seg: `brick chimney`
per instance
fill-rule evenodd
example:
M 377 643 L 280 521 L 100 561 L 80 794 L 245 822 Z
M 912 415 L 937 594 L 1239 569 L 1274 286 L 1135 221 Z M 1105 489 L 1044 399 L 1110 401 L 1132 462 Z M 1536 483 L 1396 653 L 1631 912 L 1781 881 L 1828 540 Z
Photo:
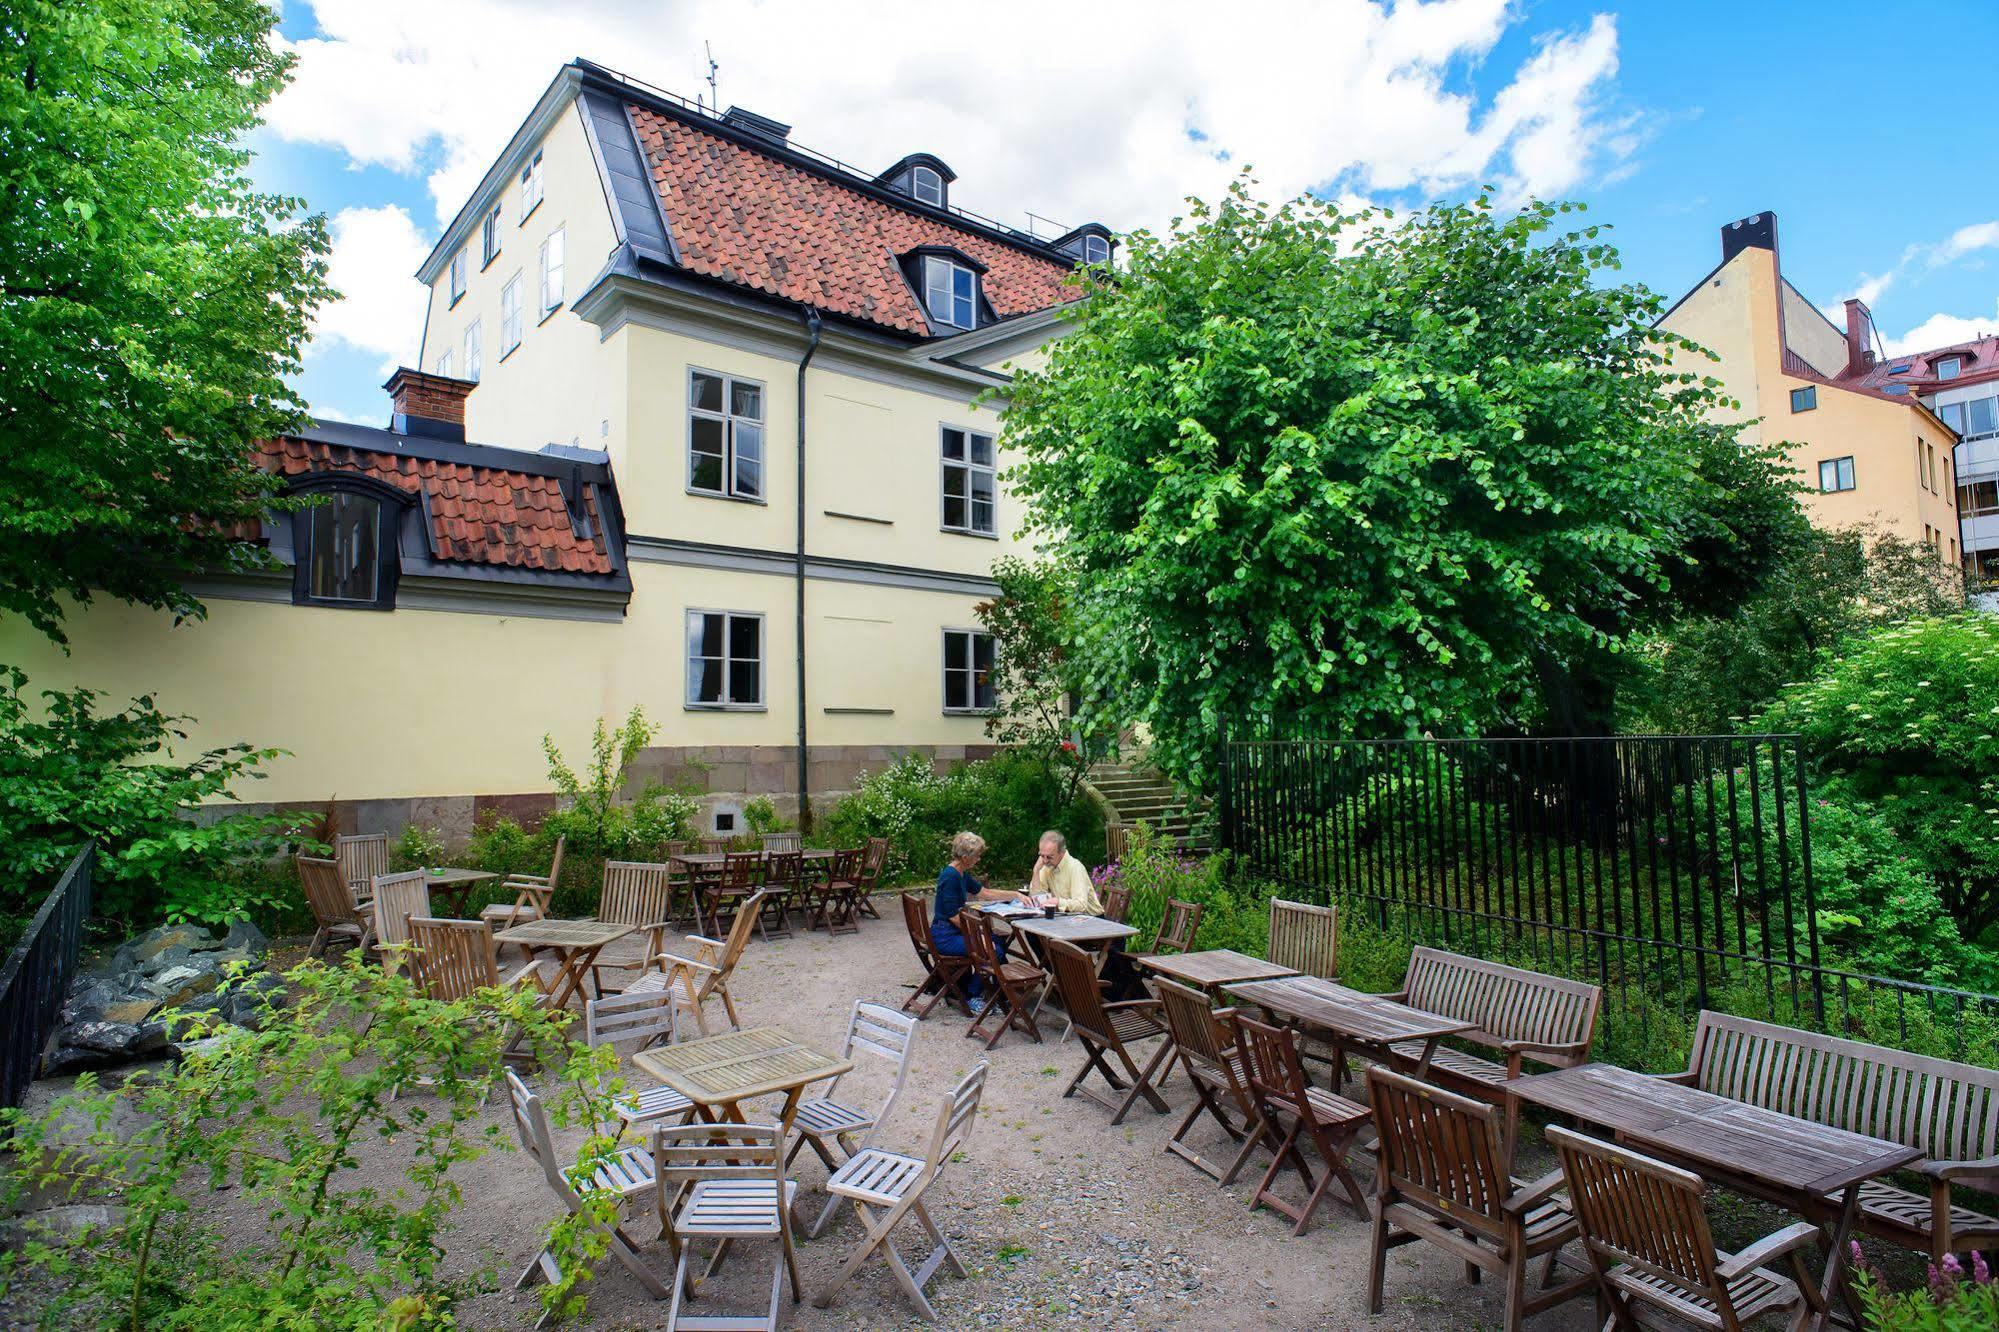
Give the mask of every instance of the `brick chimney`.
M 1858 298 L 1849 298 L 1844 301 L 1847 353 L 1847 373 L 1853 375 L 1862 374 L 1874 365 L 1873 336 L 1874 332 L 1870 309 Z
M 383 387 L 391 395 L 392 409 L 391 429 L 397 433 L 461 442 L 465 439 L 465 399 L 476 386 L 475 382 L 424 372 L 408 367 L 399 367 Z

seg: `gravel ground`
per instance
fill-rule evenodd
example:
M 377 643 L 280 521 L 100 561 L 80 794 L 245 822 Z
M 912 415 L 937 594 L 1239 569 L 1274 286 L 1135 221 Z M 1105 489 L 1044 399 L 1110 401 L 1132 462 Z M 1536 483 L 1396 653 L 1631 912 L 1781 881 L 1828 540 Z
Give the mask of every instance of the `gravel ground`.
M 993 1053 L 985 1103 L 966 1150 L 933 1192 L 933 1212 L 970 1270 L 967 1279 L 940 1273 L 928 1289 L 944 1325 L 952 1327 L 1311 1328 L 1498 1328 L 1502 1299 L 1496 1284 L 1467 1285 L 1459 1262 L 1419 1244 L 1392 1252 L 1384 1315 L 1366 1314 L 1368 1227 L 1343 1204 L 1326 1203 L 1312 1232 L 1295 1240 L 1284 1217 L 1246 1208 L 1253 1177 L 1224 1190 L 1162 1147 L 1191 1095 L 1178 1075 L 1165 1088 L 1175 1113 L 1164 1117 L 1142 1107 L 1120 1128 L 1093 1101 L 1061 1098 L 1060 1088 L 1083 1057 L 1075 1041 L 1036 1045 L 1014 1032 Z M 778 1023 L 829 1051 L 838 1050 L 852 1001 L 861 997 L 899 1006 L 919 974 L 899 920 L 890 917 L 835 940 L 815 934 L 751 946 L 736 974 L 735 991 L 745 1024 Z M 461 1178 L 468 1204 L 457 1217 L 451 1261 L 500 1271 L 501 1287 L 460 1310 L 464 1327 L 529 1328 L 540 1312 L 534 1293 L 512 1291 L 511 1280 L 532 1258 L 559 1205 L 531 1164 L 518 1153 L 501 1153 L 465 1166 Z M 798 1245 L 807 1301 L 789 1307 L 784 1324 L 801 1328 L 888 1328 L 920 1325 L 877 1257 L 823 1311 L 810 1303 L 862 1236 L 861 1224 L 848 1212 L 818 1238 Z M 980 1056 L 962 1017 L 939 1007 L 919 1029 L 908 1087 L 883 1139 L 891 1147 L 920 1153 L 941 1098 Z M 665 1314 L 614 1261 L 600 1267 L 583 1325 L 605 1328 L 656 1326 Z M 769 1288 L 768 1251 L 741 1245 L 693 1312 L 758 1309 Z M 890 1086 L 888 1072 L 865 1064 L 841 1085 L 841 1098 L 876 1105 Z M 823 1203 L 824 1169 L 808 1150 L 797 1161 L 801 1213 L 810 1218 Z M 641 1199 L 629 1228 L 665 1276 L 671 1269 L 648 1201 Z M 1594 1326 L 1586 1299 L 1540 1316 L 1532 1326 L 1557 1332 Z M 260 1221 L 225 1194 L 209 1194 L 228 1228 L 249 1237 Z M 912 1267 L 922 1256 L 921 1231 L 912 1224 L 897 1234 Z M 1197 1146 L 1212 1158 L 1226 1143 L 1219 1131 L 1196 1131 Z M 1550 1161 L 1538 1150 L 1521 1162 L 1522 1174 L 1538 1174 Z M 388 1175 L 395 1164 L 385 1158 L 358 1173 Z M 558 1132 L 558 1147 L 570 1151 L 579 1135 Z M 37 1101 L 62 1084 L 43 1083 Z

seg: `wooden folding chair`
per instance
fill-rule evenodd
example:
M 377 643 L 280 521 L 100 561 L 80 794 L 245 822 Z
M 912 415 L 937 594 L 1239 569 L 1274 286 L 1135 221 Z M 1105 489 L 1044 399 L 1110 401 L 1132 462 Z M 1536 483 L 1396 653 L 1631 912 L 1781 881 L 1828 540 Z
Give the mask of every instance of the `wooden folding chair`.
M 992 937 L 990 921 L 978 910 L 961 911 L 956 920 L 966 943 L 968 960 L 987 987 L 984 1008 L 978 1012 L 965 1036 L 972 1038 L 987 1036 L 986 1049 L 993 1049 L 1009 1027 L 1019 1027 L 1040 1044 L 1043 1039 L 1034 1018 L 1034 998 L 1046 980 L 1046 972 L 1031 962 L 1020 959 L 1002 960 Z M 982 1028 L 996 1014 L 1004 1018 L 988 1035 Z
M 1557 1287 L 1554 1280 L 1561 1247 L 1581 1235 L 1577 1222 L 1557 1195 L 1565 1180 L 1559 1169 L 1528 1185 L 1513 1178 L 1499 1109 L 1375 1065 L 1366 1068 L 1377 1139 L 1369 1309 L 1378 1315 L 1383 1307 L 1387 1249 L 1421 1239 L 1464 1261 L 1468 1280 L 1476 1281 L 1481 1270 L 1501 1275 L 1506 1283 L 1504 1332 L 1519 1332 L 1522 1319 L 1589 1292 L 1594 1282 L 1588 1274 Z M 1527 1266 L 1538 1257 L 1545 1260 L 1539 1291 L 1528 1291 Z
M 858 1149 L 855 1139 L 866 1133 L 865 1145 L 871 1144 L 881 1124 L 887 1121 L 901 1095 L 906 1081 L 917 1023 L 913 1017 L 867 1001 L 855 1001 L 841 1057 L 850 1061 L 866 1054 L 894 1066 L 894 1078 L 888 1096 L 877 1110 L 855 1107 L 834 1098 L 843 1075 L 832 1080 L 819 1097 L 798 1102 L 793 1123 L 795 1138 L 786 1157 L 788 1166 L 803 1146 L 810 1145 L 832 1174 Z M 806 1235 L 815 1239 L 834 1212 L 838 1199 L 831 1199 Z
M 539 1165 L 548 1185 L 572 1215 L 586 1216 L 583 1198 L 571 1184 L 553 1145 L 546 1109 L 534 1093 L 511 1068 L 504 1071 L 514 1123 L 524 1152 Z M 643 1147 L 620 1147 L 612 1157 L 594 1171 L 585 1192 L 608 1192 L 614 1196 L 621 1209 L 630 1199 L 655 1188 L 653 1157 Z M 608 1250 L 656 1301 L 668 1298 L 669 1292 L 639 1253 L 636 1241 L 623 1229 L 622 1221 L 609 1229 Z M 546 1248 L 524 1269 L 514 1288 L 526 1288 L 539 1279 L 555 1285 L 563 1276 L 554 1254 Z M 535 1327 L 545 1327 L 553 1316 L 545 1312 Z
M 606 861 L 596 919 L 602 922 L 635 926 L 646 934 L 644 951 L 637 959 L 599 960 L 592 964 L 592 985 L 600 997 L 607 992 L 603 984 L 604 971 L 636 972 L 641 975 L 654 968 L 664 946 L 664 936 L 671 923 L 671 888 L 668 865 L 661 863 Z
M 965 978 L 973 971 L 969 958 L 940 954 L 935 948 L 930 932 L 929 900 L 920 894 L 902 893 L 900 897 L 907 930 L 920 964 L 925 968 L 926 976 L 905 1000 L 902 1009 L 923 1020 L 939 1001 L 947 1000 L 969 1014 L 969 1000 L 964 988 Z
M 758 931 L 767 943 L 773 937 L 790 937 L 789 908 L 792 902 L 799 901 L 802 910 L 809 911 L 802 853 L 797 851 L 763 852 L 759 887 L 763 895 L 763 905 L 758 921 Z
M 1165 1150 L 1181 1157 L 1226 1186 L 1233 1182 L 1265 1135 L 1265 1127 L 1257 1107 L 1239 1047 L 1240 1037 L 1232 1021 L 1233 1010 L 1213 1011 L 1207 993 L 1159 976 L 1154 982 L 1175 1054 L 1193 1084 L 1196 1100 L 1165 1145 Z M 1226 1168 L 1213 1165 L 1184 1142 L 1187 1135 L 1204 1112 L 1240 1147 Z
M 410 942 L 408 922 L 412 916 L 430 917 L 427 875 L 421 869 L 398 874 L 375 875 L 370 884 L 373 941 L 386 969 L 392 973 L 400 969 L 400 949 Z
M 865 853 L 859 849 L 837 850 L 829 863 L 822 908 L 822 912 L 829 935 L 859 932 L 860 898 L 864 890 L 862 869 Z
M 1162 1040 L 1142 1070 L 1132 1057 L 1127 1045 L 1167 1034 L 1158 999 L 1105 1003 L 1094 963 L 1085 952 L 1064 940 L 1050 938 L 1043 941 L 1074 1033 L 1085 1051 L 1085 1061 L 1062 1091 L 1065 1098 L 1080 1093 L 1113 1111 L 1112 1125 L 1120 1124 L 1141 1095 L 1161 1114 L 1170 1108 L 1154 1085 L 1172 1051 L 1172 1043 Z M 1084 1081 L 1095 1071 L 1117 1095 L 1107 1095 Z M 1123 1065 L 1124 1078 L 1108 1061 L 1113 1058 Z
M 483 989 L 526 986 L 545 998 L 547 979 L 537 964 L 531 961 L 513 973 L 503 977 L 498 966 L 496 944 L 491 932 L 482 921 L 411 916 L 407 920 L 412 977 L 426 997 L 446 1004 L 470 998 Z M 517 1030 L 501 1053 L 508 1060 L 531 1058 L 530 1053 L 520 1048 L 521 1035 Z M 430 1079 L 419 1079 L 419 1085 L 431 1085 Z
M 924 1197 L 936 1183 L 969 1132 L 978 1110 L 989 1066 L 981 1060 L 940 1105 L 926 1155 L 920 1159 L 867 1147 L 848 1160 L 827 1184 L 836 1204 L 842 1198 L 851 1200 L 867 1228 L 866 1236 L 823 1290 L 814 1297 L 814 1305 L 825 1309 L 871 1254 L 880 1249 L 898 1285 L 927 1320 L 935 1321 L 937 1314 L 923 1290 L 939 1268 L 947 1265 L 959 1277 L 967 1271 L 924 1206 Z M 934 1247 L 912 1274 L 893 1244 L 892 1232 L 904 1218 L 913 1215 Z
M 889 840 L 884 837 L 871 837 L 866 840 L 861 868 L 861 883 L 856 899 L 859 913 L 873 919 L 881 919 L 873 900 L 886 867 L 889 851 Z
M 1612 1310 L 1604 1329 L 1639 1332 L 1641 1307 L 1705 1328 L 1736 1332 L 1765 1314 L 1790 1314 L 1789 1332 L 1802 1332 L 1825 1307 L 1816 1279 L 1806 1264 L 1806 1250 L 1819 1240 L 1817 1228 L 1806 1222 L 1791 1224 L 1733 1256 L 1716 1250 L 1705 1211 L 1706 1187 L 1699 1175 L 1554 1125 L 1546 1136 L 1558 1155 L 1599 1293 L 1599 1306 Z M 1787 1277 L 1762 1266 L 1780 1257 L 1788 1258 L 1793 1274 Z
M 737 911 L 727 940 L 719 941 L 702 936 L 689 936 L 687 940 L 697 955 L 691 958 L 663 951 L 657 955 L 655 969 L 644 973 L 626 992 L 667 991 L 680 1011 L 693 1017 L 701 1036 L 710 1034 L 705 1014 L 705 1003 L 712 998 L 721 999 L 731 1030 L 739 1029 L 739 1021 L 728 986 L 732 974 L 742 955 L 761 906 L 760 894 L 753 894 Z
M 1342 1184 L 1355 1211 L 1365 1220 L 1369 1207 L 1345 1160 L 1356 1137 L 1368 1124 L 1369 1108 L 1306 1083 L 1294 1032 L 1236 1014 L 1234 1019 L 1257 1107 L 1273 1145 L 1274 1157 L 1260 1182 L 1250 1205 L 1267 1205 L 1294 1221 L 1294 1237 L 1305 1233 L 1316 1210 L 1336 1178 Z M 1286 1201 L 1276 1193 L 1273 1186 L 1289 1164 L 1310 1192 L 1302 1208 Z M 1308 1142 L 1317 1150 L 1326 1169 L 1316 1185 L 1303 1149 Z
M 698 840 L 701 852 L 705 855 L 719 855 L 731 853 L 735 850 L 735 842 L 733 838 L 727 837 L 703 837 Z
M 777 853 L 794 853 L 802 851 L 802 835 L 798 832 L 776 832 L 760 834 L 761 848 L 767 855 Z
M 658 1183 L 657 1204 L 663 1233 L 677 1257 L 667 1329 L 705 1329 L 714 1332 L 775 1332 L 786 1275 L 795 1304 L 802 1296 L 790 1224 L 793 1187 L 784 1177 L 781 1128 L 777 1125 L 703 1123 L 659 1126 L 652 1131 L 652 1173 Z M 769 1305 L 762 1317 L 714 1315 L 691 1317 L 681 1315 L 683 1301 L 696 1297 L 701 1282 L 713 1275 L 737 1239 L 778 1239 L 781 1252 L 774 1258 Z M 699 1279 L 690 1272 L 694 1243 L 703 1240 L 715 1240 L 716 1249 Z
M 344 939 L 364 950 L 370 941 L 369 926 L 364 921 L 353 894 L 335 860 L 296 856 L 295 863 L 302 889 L 315 920 L 316 930 L 308 950 L 308 957 L 322 957 L 334 939 Z
M 672 1044 L 678 1037 L 679 1008 L 671 992 L 664 988 L 605 996 L 585 1001 L 585 1043 L 592 1047 L 636 1041 L 635 1051 L 661 1044 Z M 633 1128 L 662 1121 L 689 1122 L 696 1112 L 692 1101 L 663 1084 L 645 1087 L 612 1103 L 621 1137 Z
M 501 886 L 502 890 L 513 889 L 517 895 L 513 903 L 498 902 L 487 905 L 482 909 L 479 917 L 497 930 L 504 930 L 516 925 L 550 917 L 553 912 L 552 897 L 558 885 L 566 843 L 566 835 L 559 835 L 553 852 L 550 871 L 547 875 L 511 874 Z
M 724 915 L 732 921 L 747 900 L 758 891 L 763 872 L 764 857 L 761 852 L 726 852 L 722 865 L 711 879 L 702 886 L 701 894 L 705 905 L 705 913 L 697 913 L 697 924 L 705 930 L 721 933 Z
M 1203 904 L 1169 898 L 1165 918 L 1149 952 L 1152 955 L 1183 954 L 1193 949 L 1195 935 L 1204 910 Z
M 1101 894 L 1104 905 L 1104 918 L 1119 923 L 1126 923 L 1129 910 L 1131 891 L 1128 886 L 1121 884 L 1110 884 L 1103 887 Z
M 366 901 L 372 892 L 374 879 L 390 873 L 388 838 L 386 833 L 335 836 L 333 857 L 339 866 L 343 881 L 354 895 L 357 904 Z
M 1265 958 L 1273 964 L 1291 968 L 1300 973 L 1329 980 L 1337 976 L 1337 916 L 1334 908 L 1272 898 L 1269 904 L 1268 944 Z

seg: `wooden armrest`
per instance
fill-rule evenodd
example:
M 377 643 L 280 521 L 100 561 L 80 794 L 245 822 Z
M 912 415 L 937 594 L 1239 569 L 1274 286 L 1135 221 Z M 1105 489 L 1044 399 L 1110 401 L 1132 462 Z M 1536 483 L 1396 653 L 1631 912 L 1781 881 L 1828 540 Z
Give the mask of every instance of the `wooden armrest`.
M 1682 1073 L 1649 1075 L 1662 1082 L 1684 1086 L 1691 1086 L 1695 1084 L 1697 1076 L 1694 1071 L 1690 1070 Z
M 1407 1004 L 1407 989 L 1398 991 L 1382 994 L 1376 997 L 1385 1001 Z
M 1543 1053 L 1559 1055 L 1586 1055 L 1590 1041 L 1557 1043 L 1517 1040 L 1500 1042 L 1499 1048 L 1506 1053 Z
M 1161 1001 L 1155 998 L 1122 1001 L 1105 1004 L 1104 1007 L 1107 1012 L 1112 1011 L 1143 1009 L 1158 1010 L 1161 1006 Z
M 668 952 L 661 952 L 654 960 L 661 965 L 661 970 L 670 970 L 674 965 L 719 975 L 721 968 L 710 964 L 685 958 Z
M 1730 1280 L 1818 1240 L 1820 1236 L 1817 1227 L 1808 1222 L 1798 1222 L 1762 1238 L 1725 1261 L 1717 1264 L 1716 1273 L 1724 1279 Z
M 1502 1202 L 1502 1209 L 1510 1213 L 1522 1213 L 1544 1202 L 1566 1183 L 1566 1177 L 1559 1168 L 1537 1180 L 1520 1188 Z
M 531 961 L 525 964 L 517 971 L 502 981 L 502 986 L 509 988 L 531 981 L 536 989 L 546 991 L 546 980 L 540 963 Z
M 1960 1161 L 1924 1161 L 1913 1164 L 1910 1168 L 1934 1179 L 1946 1181 L 1962 1177 L 1999 1176 L 1999 1155 L 1974 1160 Z
M 703 945 L 719 950 L 726 946 L 723 942 L 703 936 L 692 935 L 687 936 L 688 942 L 698 945 Z
M 642 931 L 651 932 L 662 932 L 671 927 L 669 922 L 652 922 L 639 927 Z

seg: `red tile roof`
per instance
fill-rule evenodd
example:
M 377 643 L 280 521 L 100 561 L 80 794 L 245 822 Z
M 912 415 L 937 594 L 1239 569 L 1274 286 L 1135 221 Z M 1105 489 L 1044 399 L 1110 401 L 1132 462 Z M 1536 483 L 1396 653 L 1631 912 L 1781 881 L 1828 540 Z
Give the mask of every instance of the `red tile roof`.
M 583 498 L 592 536 L 588 541 L 575 535 L 558 478 L 527 471 L 513 471 L 288 437 L 262 445 L 262 465 L 287 477 L 329 471 L 358 473 L 414 494 L 427 514 L 433 560 L 587 574 L 614 573 L 602 536 L 605 529 L 594 486 L 584 485 Z
M 986 266 L 984 293 L 1000 319 L 1041 310 L 1078 297 L 1079 289 L 1065 285 L 1071 266 L 890 202 L 640 105 L 629 106 L 681 263 L 687 270 L 917 336 L 952 330 L 932 330 L 896 259 L 924 244 L 956 248 Z
M 1967 342 L 1881 360 L 1860 375 L 1841 379 L 1841 383 L 1879 389 L 1891 384 L 1910 385 L 1912 392 L 1931 392 L 1950 385 L 1976 383 L 1999 378 L 1999 333 Z M 1931 366 L 1935 358 L 1959 355 L 1965 359 L 1960 374 L 1955 380 L 1941 381 L 1935 378 Z M 1898 367 L 1909 367 L 1905 374 L 1891 373 Z

